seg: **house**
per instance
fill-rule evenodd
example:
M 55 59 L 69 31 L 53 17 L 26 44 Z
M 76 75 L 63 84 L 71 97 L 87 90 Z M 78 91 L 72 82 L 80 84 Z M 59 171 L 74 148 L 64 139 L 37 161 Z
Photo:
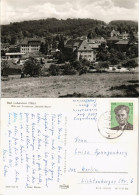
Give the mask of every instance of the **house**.
M 120 39 L 126 40 L 129 39 L 129 34 L 125 32 L 123 34 L 122 32 L 119 36 L 119 40 Z
M 139 34 L 138 32 L 134 32 L 133 34 L 136 40 L 138 40 Z
M 111 37 L 115 37 L 119 36 L 120 33 L 118 33 L 120 32 L 113 29 L 111 32 Z
M 26 43 L 26 41 L 20 44 L 20 52 L 23 53 L 34 53 L 39 51 L 40 49 L 41 42 L 42 41 L 38 40 L 33 39 L 35 40 L 31 39 L 33 40 L 28 40 Z
M 53 56 L 57 53 L 61 51 L 58 49 L 53 48 L 49 50 L 50 55 L 54 55 Z
M 84 41 L 82 40 L 77 40 L 71 39 L 69 40 L 65 42 L 67 43 L 65 43 L 63 52 L 66 57 L 68 60 L 72 59 L 72 58 L 75 54 L 77 58 L 77 50 L 82 42 Z
M 96 59 L 96 54 L 95 50 L 92 49 L 89 44 L 85 41 L 83 41 L 77 50 L 77 57 L 78 61 L 80 58 L 89 60 L 90 61 L 95 61 Z
M 76 37 L 75 40 L 87 40 L 87 36 L 78 36 L 80 37 Z
M 120 40 L 119 38 L 115 36 L 116 37 L 111 37 L 107 39 L 107 43 L 108 47 L 110 44 L 112 46 L 113 45 Z
M 8 52 L 11 53 L 21 52 L 20 51 L 20 50 L 19 46 L 15 45 L 10 45 L 9 48 Z
M 115 45 L 119 50 L 126 51 L 128 46 L 129 46 L 129 41 L 127 40 L 121 40 L 117 42 L 116 41 Z
M 14 53 L 6 53 L 4 58 L 8 60 L 15 59 L 13 60 L 18 60 L 25 54 L 20 52 L 16 52 Z
M 15 64 L 14 60 L 8 60 L 8 64 L 7 67 L 2 67 L 1 70 L 1 74 L 2 76 L 15 75 L 20 75 L 21 73 L 22 66 Z
M 78 60 L 82 58 L 84 58 L 90 61 L 92 61 L 96 60 L 96 51 L 90 47 L 90 45 L 86 42 L 88 41 L 82 40 L 74 40 L 70 39 L 72 40 L 67 41 L 66 45 L 64 47 L 64 53 L 66 57 L 70 59 L 70 57 L 71 59 L 73 55 L 76 56 L 77 61 Z
M 101 38 L 91 39 L 87 39 L 87 42 L 88 44 L 91 48 L 96 50 L 96 52 L 102 43 L 106 43 L 106 41 L 102 36 Z

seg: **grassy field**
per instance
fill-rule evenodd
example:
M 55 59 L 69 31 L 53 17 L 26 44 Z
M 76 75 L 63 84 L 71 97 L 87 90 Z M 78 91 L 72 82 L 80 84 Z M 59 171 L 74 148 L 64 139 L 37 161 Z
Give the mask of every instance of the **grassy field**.
M 2 81 L 2 89 L 1 96 L 6 98 L 7 97 L 20 97 L 18 98 L 27 97 L 37 98 L 42 97 L 50 98 L 65 97 L 139 97 L 139 90 L 138 73 L 88 73 L 80 76 L 79 75 L 69 76 L 52 76 L 48 77 L 30 78 L 24 78 L 22 79 L 14 77 L 9 79 L 8 81 Z

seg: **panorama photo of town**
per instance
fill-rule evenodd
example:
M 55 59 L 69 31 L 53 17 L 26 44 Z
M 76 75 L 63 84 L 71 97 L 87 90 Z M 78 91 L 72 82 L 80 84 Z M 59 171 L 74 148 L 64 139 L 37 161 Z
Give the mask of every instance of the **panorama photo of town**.
M 133 0 L 132 5 L 130 0 L 125 0 L 123 4 L 118 0 L 100 1 L 98 13 L 97 11 L 98 7 L 96 0 L 88 1 L 84 4 L 82 0 L 76 0 L 76 6 L 74 1 L 54 1 L 37 1 L 35 3 L 31 0 L 28 6 L 24 4 L 25 0 L 20 6 L 16 0 L 8 1 L 6 5 L 10 11 L 3 11 L 3 23 L 1 26 L 1 97 L 7 98 L 12 97 L 39 97 L 51 98 L 74 97 L 138 97 L 139 95 L 138 40 L 137 2 Z M 91 11 L 91 7 L 96 6 L 96 11 Z M 107 2 L 109 2 L 109 7 L 107 7 Z M 8 15 L 6 18 L 4 14 Z M 3 2 L 3 7 L 5 6 Z M 38 7 L 38 12 L 36 11 Z

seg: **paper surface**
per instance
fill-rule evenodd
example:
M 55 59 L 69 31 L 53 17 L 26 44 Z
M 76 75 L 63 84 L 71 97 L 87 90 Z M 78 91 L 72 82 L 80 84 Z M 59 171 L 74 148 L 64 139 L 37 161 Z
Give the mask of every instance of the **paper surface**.
M 2 184 L 0 190 L 0 194 L 5 195 L 35 195 L 55 195 L 60 194 L 69 195 L 73 194 L 78 195 L 129 195 L 137 195 L 137 161 L 138 139 L 138 99 L 134 98 L 122 99 L 118 98 L 114 99 L 63 99 L 35 99 L 1 99 L 1 154 L 2 159 L 1 170 L 1 178 Z M 128 122 L 132 122 L 132 130 L 123 128 L 118 130 L 111 129 L 111 124 L 114 116 L 113 105 L 130 105 L 130 113 Z

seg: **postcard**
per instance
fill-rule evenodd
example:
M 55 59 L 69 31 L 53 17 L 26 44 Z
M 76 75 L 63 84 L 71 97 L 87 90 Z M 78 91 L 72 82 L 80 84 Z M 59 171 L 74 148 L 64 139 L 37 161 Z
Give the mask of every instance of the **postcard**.
M 2 98 L 64 98 L 69 97 L 76 98 L 80 97 L 85 98 L 93 98 L 130 97 L 134 98 L 139 97 L 139 93 L 138 40 L 139 35 L 138 26 L 138 15 L 139 9 L 138 4 L 138 0 L 11 0 L 1 0 L 1 90 L 1 94 Z
M 138 140 L 138 98 L 109 98 L 111 99 L 91 98 L 51 99 L 8 99 L 1 99 L 1 161 L 1 180 L 0 195 L 7 195 L 72 195 L 70 194 L 79 195 L 137 195 L 137 162 Z

